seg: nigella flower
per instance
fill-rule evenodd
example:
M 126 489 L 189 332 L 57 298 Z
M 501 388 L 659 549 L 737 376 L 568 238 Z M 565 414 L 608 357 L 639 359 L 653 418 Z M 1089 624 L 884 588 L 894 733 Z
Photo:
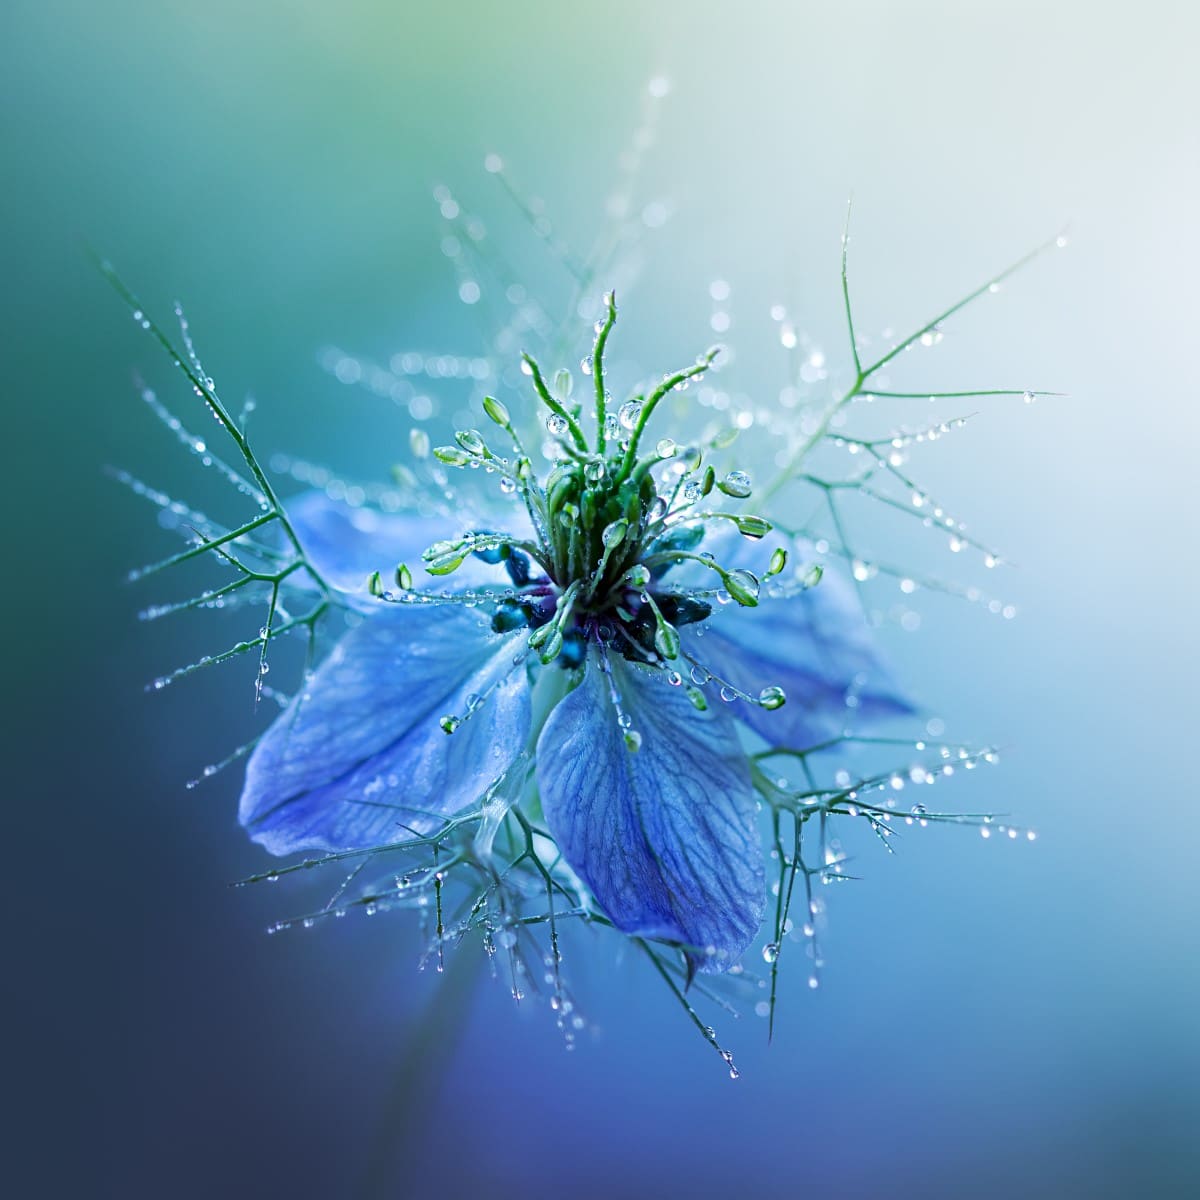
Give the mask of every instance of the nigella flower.
M 560 925 L 569 919 L 616 931 L 638 946 L 736 1077 L 731 1058 L 688 997 L 709 990 L 698 974 L 742 977 L 741 955 L 765 926 L 769 990 L 753 1007 L 773 1021 L 780 956 L 787 936 L 806 940 L 817 987 L 819 885 L 849 880 L 834 821 L 864 825 L 890 849 L 899 826 L 954 821 L 1017 837 L 1015 827 L 898 800 L 902 791 L 995 759 L 992 751 L 877 733 L 878 724 L 913 710 L 877 654 L 860 588 L 877 574 L 894 577 L 905 597 L 922 586 L 957 589 L 860 556 L 851 543 L 840 505 L 854 495 L 909 515 L 995 566 L 1000 560 L 913 482 L 904 465 L 908 446 L 949 433 L 961 420 L 855 439 L 843 424 L 855 400 L 1025 395 L 1025 389 L 889 392 L 880 371 L 910 347 L 936 344 L 942 321 L 998 287 L 1028 255 L 866 363 L 853 330 L 843 242 L 842 274 L 853 374 L 844 391 L 798 415 L 794 408 L 696 431 L 685 390 L 719 365 L 719 348 L 618 403 L 607 390 L 605 354 L 617 311 L 610 293 L 584 368 L 587 403 L 561 369 L 550 384 L 529 354 L 517 389 L 480 400 L 494 433 L 466 427 L 431 453 L 427 434 L 413 429 L 414 470 L 402 466 L 391 492 L 345 485 L 300 462 L 275 466 L 316 488 L 284 502 L 197 358 L 181 311 L 182 352 L 105 266 L 136 319 L 166 350 L 239 456 L 233 466 L 144 391 L 149 406 L 183 444 L 256 506 L 256 516 L 228 527 L 122 472 L 116 473 L 191 544 L 133 577 L 206 556 L 234 576 L 194 598 L 145 610 L 151 619 L 189 609 L 234 609 L 265 598 L 267 613 L 259 634 L 153 681 L 157 689 L 212 663 L 257 655 L 257 696 L 281 703 L 270 727 L 204 774 L 246 758 L 240 823 L 272 855 L 301 857 L 253 877 L 264 880 L 340 864 L 338 887 L 323 905 L 277 930 L 360 909 L 418 908 L 439 968 L 444 951 L 478 934 L 489 957 L 508 955 L 515 998 L 544 979 L 568 1045 L 581 1021 L 561 972 Z M 309 666 L 292 697 L 265 684 L 268 648 L 292 632 L 307 638 Z M 738 426 L 757 423 L 770 437 L 774 475 L 760 488 L 729 453 Z M 886 767 L 853 756 L 863 751 L 925 755 Z M 403 398 L 403 381 L 376 369 L 371 385 Z M 816 491 L 818 517 L 798 515 L 798 490 Z M 459 373 L 505 382 L 482 358 Z M 962 593 L 1009 617 L 1013 610 L 971 588 Z M 454 489 L 454 470 L 489 486 Z M 852 458 L 853 468 L 829 467 L 821 453 Z M 322 641 L 335 625 L 343 631 L 322 659 Z M 790 917 L 795 898 L 806 906 L 802 925 Z M 851 585 L 826 558 L 850 564 Z M 782 344 L 793 350 L 797 336 L 785 323 Z M 456 248 L 477 242 L 474 222 Z M 823 380 L 813 355 L 804 370 Z
M 693 971 L 722 971 L 734 965 L 761 925 L 766 885 L 750 737 L 774 747 L 806 747 L 842 732 L 852 697 L 860 721 L 910 711 L 875 654 L 857 600 L 843 582 L 764 544 L 772 524 L 745 508 L 751 480 L 737 469 L 718 476 L 705 450 L 651 435 L 656 411 L 667 394 L 711 369 L 717 350 L 613 412 L 604 385 L 604 347 L 617 312 L 611 296 L 594 348 L 592 413 L 551 392 L 531 357 L 524 364 L 563 457 L 539 480 L 504 404 L 491 396 L 483 403 L 502 440 L 499 454 L 472 428 L 434 455 L 451 468 L 487 466 L 521 505 L 508 530 L 468 529 L 453 535 L 418 516 L 360 514 L 313 493 L 289 509 L 293 531 L 321 577 L 345 587 L 372 581 L 360 596 L 376 609 L 341 641 L 259 743 L 249 762 L 239 815 L 250 834 L 273 853 L 363 850 L 411 833 L 426 834 L 479 803 L 507 774 L 528 762 L 536 787 L 524 801 L 605 918 L 622 932 L 679 946 Z M 457 594 L 420 591 L 407 564 L 419 557 L 433 576 L 451 576 L 473 563 L 471 580 Z M 370 568 L 400 562 L 394 594 Z

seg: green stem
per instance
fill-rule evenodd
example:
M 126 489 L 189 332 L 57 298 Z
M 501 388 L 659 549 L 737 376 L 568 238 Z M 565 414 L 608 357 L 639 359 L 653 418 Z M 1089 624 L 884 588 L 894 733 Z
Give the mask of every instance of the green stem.
M 245 436 L 214 391 L 188 364 L 158 324 L 146 314 L 137 298 L 122 281 L 110 264 L 102 260 L 97 260 L 98 269 L 133 313 L 141 312 L 143 325 L 160 345 L 176 367 L 189 381 L 234 443 L 271 508 L 271 514 L 278 519 L 298 554 L 304 554 L 298 538 L 270 482 L 252 451 Z M 313 567 L 306 562 L 306 567 L 321 590 L 328 595 L 330 589 L 325 581 Z
M 826 408 L 813 432 L 790 456 L 779 474 L 762 495 L 763 500 L 770 500 L 791 480 L 797 467 L 811 451 L 827 434 L 833 420 L 847 405 L 864 392 L 864 384 L 876 373 L 923 336 L 985 294 L 1058 243 L 1059 235 L 1042 243 L 981 284 L 917 329 L 868 366 L 862 367 L 854 340 L 854 327 L 851 313 L 847 269 L 847 239 L 844 234 L 842 250 L 842 284 L 855 368 L 854 382 L 845 393 Z M 962 393 L 966 395 L 1006 394 L 999 392 Z M 951 397 L 957 393 L 944 393 Z

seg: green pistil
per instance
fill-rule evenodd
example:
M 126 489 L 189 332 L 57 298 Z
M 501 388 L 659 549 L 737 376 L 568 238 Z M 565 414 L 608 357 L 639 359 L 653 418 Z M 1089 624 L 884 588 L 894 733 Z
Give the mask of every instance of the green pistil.
M 643 565 L 649 568 L 663 564 L 674 564 L 684 560 L 694 561 L 718 574 L 725 589 L 738 604 L 747 607 L 754 607 L 758 605 L 759 580 L 753 573 L 742 569 L 728 570 L 711 558 L 703 555 L 679 550 L 668 550 L 654 554 L 643 560 Z
M 597 451 L 602 459 L 606 453 L 606 444 L 607 396 L 605 391 L 603 358 L 608 337 L 615 322 L 617 313 L 614 292 L 608 292 L 605 297 L 607 309 L 606 316 L 598 328 L 592 356 L 592 370 L 595 386 L 597 434 Z
M 537 363 L 529 354 L 524 353 L 521 358 L 531 377 L 536 391 L 541 400 L 551 412 L 552 418 L 562 422 L 562 432 L 569 432 L 579 453 L 587 456 L 588 445 L 582 430 L 574 416 L 555 398 L 547 387 Z
M 633 470 L 640 438 L 656 407 L 666 395 L 680 385 L 704 374 L 721 351 L 719 347 L 712 347 L 693 365 L 665 378 L 643 403 L 630 438 L 617 477 L 617 483 L 623 482 Z

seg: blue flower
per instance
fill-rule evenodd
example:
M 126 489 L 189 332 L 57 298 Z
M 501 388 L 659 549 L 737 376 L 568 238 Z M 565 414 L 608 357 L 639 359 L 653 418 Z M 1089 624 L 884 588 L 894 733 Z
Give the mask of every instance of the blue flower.
M 757 934 L 765 907 L 764 867 L 754 747 L 802 750 L 841 734 L 851 716 L 861 725 L 911 710 L 879 660 L 853 590 L 837 576 L 814 571 L 810 548 L 795 538 L 768 550 L 769 520 L 741 509 L 752 488 L 743 472 L 717 473 L 708 461 L 713 445 L 643 444 L 647 424 L 664 396 L 712 368 L 715 351 L 613 412 L 603 384 L 603 349 L 616 312 L 611 297 L 592 361 L 597 393 L 589 437 L 569 396 L 550 391 L 532 359 L 525 363 L 556 449 L 547 478 L 540 480 L 503 403 L 489 397 L 484 408 L 507 442 L 495 453 L 476 429 L 434 452 L 444 468 L 485 468 L 516 501 L 504 530 L 469 515 L 399 515 L 349 507 L 312 492 L 287 506 L 289 523 L 311 569 L 360 616 L 262 738 L 249 761 L 239 816 L 252 837 L 272 853 L 359 851 L 435 831 L 459 814 L 477 809 L 510 774 L 530 782 L 511 799 L 547 832 L 595 911 L 623 933 L 673 944 L 686 956 L 688 973 L 729 969 Z M 451 589 L 415 588 L 409 564 L 420 560 L 435 581 L 453 576 Z M 396 588 L 382 582 L 396 564 Z

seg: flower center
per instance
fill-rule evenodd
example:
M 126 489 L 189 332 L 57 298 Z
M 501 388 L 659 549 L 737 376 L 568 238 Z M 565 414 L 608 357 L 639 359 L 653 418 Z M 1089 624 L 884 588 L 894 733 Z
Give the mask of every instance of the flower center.
M 604 349 L 617 314 L 614 298 L 608 295 L 605 318 L 598 323 L 590 367 L 594 388 L 591 440 L 581 426 L 582 404 L 573 399 L 570 375 L 560 370 L 551 389 L 533 358 L 523 355 L 523 369 L 547 415 L 549 473 L 541 481 L 504 404 L 490 396 L 483 401 L 487 416 L 512 439 L 514 459 L 495 454 L 477 430 L 459 430 L 455 444 L 433 451 L 441 463 L 455 468 L 485 467 L 509 494 L 519 493 L 532 527 L 531 537 L 482 531 L 431 546 L 423 555 L 428 572 L 437 575 L 454 572 L 470 554 L 505 566 L 517 591 L 497 607 L 492 624 L 499 632 L 529 627 L 529 645 L 544 662 L 573 667 L 582 662 L 589 642 L 607 644 L 627 657 L 657 664 L 680 657 L 678 628 L 709 617 L 715 600 L 757 605 L 760 579 L 748 570 L 725 568 L 710 553 L 697 551 L 709 527 L 730 522 L 747 538 L 762 539 L 772 527 L 763 517 L 706 506 L 723 497 L 739 502 L 751 496 L 750 477 L 734 469 L 719 478 L 705 456 L 728 446 L 732 438 L 718 438 L 702 446 L 682 446 L 665 437 L 647 451 L 646 427 L 663 398 L 706 374 L 721 351 L 717 347 L 615 410 L 604 383 Z M 673 567 L 694 562 L 714 574 L 698 586 L 680 586 L 664 579 Z M 784 550 L 777 550 L 765 574 L 779 574 L 787 560 Z

